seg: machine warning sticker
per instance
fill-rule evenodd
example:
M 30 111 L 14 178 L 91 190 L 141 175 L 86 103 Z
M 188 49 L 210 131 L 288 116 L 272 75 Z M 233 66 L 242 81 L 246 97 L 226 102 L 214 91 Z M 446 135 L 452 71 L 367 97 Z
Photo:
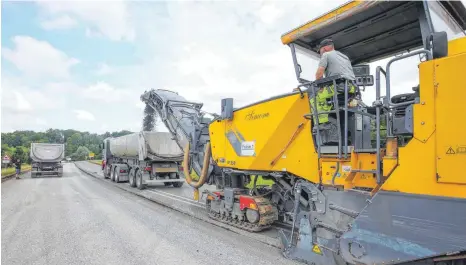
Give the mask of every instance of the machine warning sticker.
M 452 147 L 450 146 L 446 152 L 446 154 L 447 154 L 451 155 L 456 154 L 456 153 Z
M 351 170 L 351 166 L 344 165 L 343 167 L 342 165 L 342 171 L 345 172 L 350 172 Z
M 322 252 L 318 245 L 314 245 L 312 249 L 313 252 L 317 254 L 322 255 Z
M 255 154 L 255 141 L 243 141 L 245 142 L 241 142 L 241 156 L 254 156 Z

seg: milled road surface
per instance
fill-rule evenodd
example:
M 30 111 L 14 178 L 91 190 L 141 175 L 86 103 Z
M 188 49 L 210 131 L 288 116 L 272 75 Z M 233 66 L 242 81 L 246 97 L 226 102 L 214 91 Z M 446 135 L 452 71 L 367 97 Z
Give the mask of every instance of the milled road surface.
M 65 164 L 63 178 L 52 177 L 31 179 L 28 174 L 19 180 L 14 179 L 2 183 L 2 264 L 162 264 L 297 264 L 282 257 L 279 250 L 249 238 L 185 215 L 134 195 L 83 174 L 72 164 Z

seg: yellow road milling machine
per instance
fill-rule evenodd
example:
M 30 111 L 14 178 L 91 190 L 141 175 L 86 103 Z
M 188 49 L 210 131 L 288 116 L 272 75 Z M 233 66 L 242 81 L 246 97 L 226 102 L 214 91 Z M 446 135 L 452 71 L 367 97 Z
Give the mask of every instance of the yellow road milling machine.
M 289 231 L 280 231 L 284 256 L 310 264 L 466 264 L 466 9 L 460 2 L 418 1 L 412 2 L 384 1 L 356 2 L 348 3 L 283 35 L 282 42 L 290 47 L 299 86 L 294 91 L 238 108 L 233 108 L 233 98 L 221 101 L 221 114 L 209 119 L 202 109 L 202 104 L 190 102 L 175 92 L 153 89 L 141 95 L 141 100 L 156 110 L 184 153 L 184 170 L 188 183 L 197 189 L 205 183 L 217 186 L 216 190 L 206 191 L 208 213 L 211 218 L 250 231 L 262 231 L 277 221 L 291 225 Z M 304 79 L 303 66 L 306 62 L 296 54 L 302 52 L 319 59 L 318 44 L 328 38 L 332 39 L 336 49 L 348 56 L 353 64 L 356 80 L 347 80 L 340 76 L 331 76 L 315 81 Z M 394 87 L 391 72 L 415 57 L 420 61 L 417 67 L 419 82 L 411 93 L 398 95 L 393 92 L 409 88 Z M 366 87 L 375 87 L 376 99 L 370 107 L 360 100 Z M 338 88 L 322 102 L 315 95 L 329 87 Z M 379 65 L 372 76 L 368 63 L 377 64 L 380 59 L 390 59 L 386 65 Z M 256 176 L 275 181 L 271 186 L 256 185 Z M 198 174 L 199 180 L 195 181 L 189 176 L 192 171 Z M 317 110 L 315 102 L 329 107 Z M 245 188 L 252 180 L 253 188 Z

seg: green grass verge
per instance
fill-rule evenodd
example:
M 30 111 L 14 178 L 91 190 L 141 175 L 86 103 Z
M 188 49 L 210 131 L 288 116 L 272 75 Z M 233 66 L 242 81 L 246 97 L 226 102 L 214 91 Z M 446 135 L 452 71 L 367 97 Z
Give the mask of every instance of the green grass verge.
M 16 172 L 14 167 L 10 167 L 8 168 L 2 168 L 1 171 L 1 176 L 3 177 L 8 176 L 15 173 Z M 21 167 L 21 172 L 26 171 L 31 169 L 31 165 L 25 164 L 24 163 Z
M 94 164 L 101 165 L 102 161 L 103 160 L 86 160 L 89 162 Z

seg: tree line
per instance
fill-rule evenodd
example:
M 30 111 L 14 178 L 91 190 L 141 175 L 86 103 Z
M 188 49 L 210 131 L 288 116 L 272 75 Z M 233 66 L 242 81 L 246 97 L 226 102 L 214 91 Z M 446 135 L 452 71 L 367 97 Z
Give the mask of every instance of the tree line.
M 89 154 L 91 152 L 95 154 L 95 159 L 100 159 L 102 156 L 99 146 L 106 137 L 117 137 L 133 133 L 126 130 L 115 132 L 107 132 L 103 134 L 99 134 L 79 131 L 70 129 L 66 130 L 54 129 L 49 129 L 44 132 L 37 132 L 28 130 L 20 131 L 16 131 L 8 133 L 1 133 L 1 156 L 8 155 L 13 161 L 17 159 L 26 162 L 31 162 L 29 154 L 31 143 L 65 143 L 65 156 L 75 160 L 84 160 Z

